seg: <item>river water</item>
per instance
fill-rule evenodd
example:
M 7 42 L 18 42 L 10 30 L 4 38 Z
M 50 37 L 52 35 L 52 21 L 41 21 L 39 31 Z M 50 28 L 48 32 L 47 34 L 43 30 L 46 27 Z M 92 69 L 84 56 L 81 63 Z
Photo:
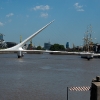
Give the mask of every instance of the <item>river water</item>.
M 18 59 L 16 54 L 0 54 L 0 100 L 67 100 L 67 87 L 78 86 L 91 86 L 91 82 L 93 78 L 100 75 L 100 59 L 93 59 L 89 61 L 85 59 L 83 59 L 79 56 L 75 55 L 60 55 L 40 54 L 24 54 L 26 55 L 22 58 Z M 81 92 L 77 91 L 78 92 L 72 91 L 70 91 L 68 92 L 69 100 L 90 100 L 90 91 Z

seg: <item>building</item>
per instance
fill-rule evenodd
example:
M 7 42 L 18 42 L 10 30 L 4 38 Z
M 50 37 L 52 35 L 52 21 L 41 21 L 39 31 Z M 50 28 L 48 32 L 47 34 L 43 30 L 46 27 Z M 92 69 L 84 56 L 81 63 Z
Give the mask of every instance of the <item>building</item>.
M 6 44 L 3 38 L 4 35 L 0 33 L 0 48 L 6 48 Z
M 3 38 L 4 35 L 0 33 L 0 41 L 4 41 Z
M 66 47 L 68 50 L 69 46 L 69 42 L 66 43 Z
M 33 48 L 33 44 L 31 39 L 30 44 L 28 44 L 27 48 L 28 50 L 32 50 Z
M 14 46 L 18 44 L 14 42 L 4 42 L 7 44 L 7 48 L 13 47 Z
M 3 38 L 4 34 L 1 34 L 0 32 L 0 48 L 9 48 L 14 46 L 18 44 L 14 42 L 5 42 Z
M 51 46 L 50 42 L 46 43 L 44 43 L 44 49 L 49 50 Z
M 99 53 L 100 53 L 100 44 L 95 44 L 94 47 L 94 52 Z

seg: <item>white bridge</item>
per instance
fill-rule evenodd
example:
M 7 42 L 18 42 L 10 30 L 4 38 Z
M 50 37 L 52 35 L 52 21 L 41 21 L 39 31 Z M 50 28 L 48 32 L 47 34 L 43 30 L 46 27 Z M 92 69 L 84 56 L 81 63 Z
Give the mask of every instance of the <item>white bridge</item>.
M 25 50 L 22 48 L 26 43 L 27 42 L 29 41 L 39 33 L 52 23 L 54 22 L 54 20 L 52 21 L 43 27 L 33 34 L 26 39 L 22 42 L 17 45 L 10 48 L 0 50 L 0 52 L 17 52 L 18 58 L 22 57 L 23 56 L 23 52 L 29 52 L 30 50 Z M 49 52 L 51 51 L 43 50 L 32 50 L 31 51 L 35 52 L 33 51 L 42 52 Z

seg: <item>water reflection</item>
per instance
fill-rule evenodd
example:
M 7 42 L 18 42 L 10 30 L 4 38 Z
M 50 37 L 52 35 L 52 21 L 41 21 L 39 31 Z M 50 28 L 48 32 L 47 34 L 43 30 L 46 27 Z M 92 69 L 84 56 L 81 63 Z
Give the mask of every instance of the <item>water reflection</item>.
M 23 58 L 19 58 L 18 61 L 21 62 L 25 62 Z

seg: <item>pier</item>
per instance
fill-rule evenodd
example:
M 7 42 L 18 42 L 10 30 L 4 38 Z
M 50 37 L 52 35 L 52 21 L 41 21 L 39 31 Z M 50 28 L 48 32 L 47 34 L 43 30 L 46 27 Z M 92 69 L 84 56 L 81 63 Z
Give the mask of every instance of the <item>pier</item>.
M 100 54 L 94 54 L 93 57 L 96 58 L 100 58 Z
M 90 100 L 100 100 L 100 76 L 96 76 L 96 79 L 93 79 L 91 85 Z

